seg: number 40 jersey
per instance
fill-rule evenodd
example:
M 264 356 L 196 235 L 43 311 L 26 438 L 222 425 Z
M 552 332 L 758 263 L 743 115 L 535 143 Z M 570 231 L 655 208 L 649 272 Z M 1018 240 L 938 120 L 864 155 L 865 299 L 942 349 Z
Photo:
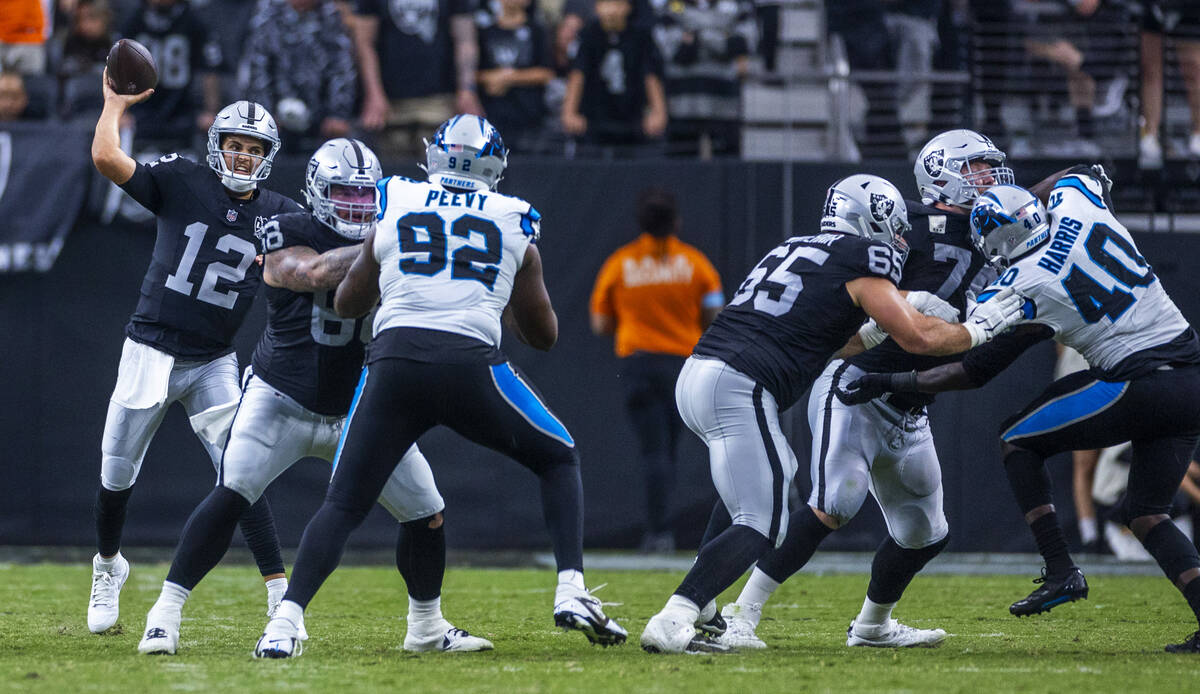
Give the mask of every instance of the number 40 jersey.
M 267 326 L 254 351 L 252 363 L 254 374 L 274 388 L 290 396 L 309 411 L 326 416 L 341 416 L 348 413 L 364 358 L 365 346 L 370 338 L 371 313 L 360 319 L 341 319 L 333 309 L 334 289 L 311 292 L 299 292 L 267 285 L 266 290 L 268 309 Z M 261 235 L 264 255 L 290 247 L 306 247 L 320 253 L 361 243 L 336 233 L 308 212 L 278 215 L 267 223 Z
M 515 275 L 522 266 L 528 245 L 536 242 L 540 233 L 540 214 L 525 200 L 491 191 L 473 192 L 454 192 L 433 183 L 392 176 L 378 181 L 380 214 L 373 249 L 380 266 L 381 304 L 375 322 L 375 336 L 388 328 L 405 327 L 443 331 L 467 336 L 498 348 L 501 340 L 501 315 L 510 298 Z
M 1179 362 L 1196 363 L 1200 354 L 1195 333 L 1164 289 L 1149 263 L 1140 254 L 1127 230 L 1108 209 L 1100 182 L 1086 174 L 1071 174 L 1059 180 L 1049 197 L 1050 239 L 1043 247 L 1017 260 L 991 288 L 1010 286 L 1027 299 L 1025 310 L 1028 323 L 1040 324 L 1052 329 L 1056 340 L 1079 351 L 1096 371 L 1108 380 L 1127 380 L 1162 365 Z M 985 301 L 989 292 L 979 295 Z

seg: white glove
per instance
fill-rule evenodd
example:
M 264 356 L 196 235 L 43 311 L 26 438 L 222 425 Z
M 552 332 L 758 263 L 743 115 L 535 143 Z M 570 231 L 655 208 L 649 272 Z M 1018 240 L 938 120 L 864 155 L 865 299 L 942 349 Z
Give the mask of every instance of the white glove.
M 959 314 L 958 309 L 931 293 L 922 291 L 910 291 L 906 297 L 907 302 L 922 314 L 938 318 L 947 322 L 955 323 L 959 321 Z
M 1095 164 L 1090 167 L 1091 174 L 1100 181 L 1106 194 L 1110 193 L 1113 186 L 1113 182 L 1107 174 L 1104 168 L 1101 164 Z
M 909 291 L 905 297 L 906 301 L 919 312 L 925 315 L 936 317 L 947 322 L 957 323 L 959 319 L 959 312 L 951 305 L 931 293 L 923 291 Z M 857 332 L 866 349 L 871 349 L 884 341 L 889 335 L 871 318 Z
M 986 301 L 975 305 L 963 325 L 970 334 L 972 348 L 977 347 L 1009 329 L 1024 317 L 1023 307 L 1025 299 L 1010 287 L 1004 287 Z

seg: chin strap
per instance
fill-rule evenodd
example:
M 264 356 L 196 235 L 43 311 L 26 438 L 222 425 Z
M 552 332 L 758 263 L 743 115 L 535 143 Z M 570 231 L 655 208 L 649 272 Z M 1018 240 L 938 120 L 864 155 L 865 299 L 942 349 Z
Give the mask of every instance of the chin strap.
M 253 180 L 248 180 L 236 177 L 231 174 L 221 174 L 221 183 L 228 189 L 236 193 L 244 193 L 253 190 L 257 187 L 257 181 Z

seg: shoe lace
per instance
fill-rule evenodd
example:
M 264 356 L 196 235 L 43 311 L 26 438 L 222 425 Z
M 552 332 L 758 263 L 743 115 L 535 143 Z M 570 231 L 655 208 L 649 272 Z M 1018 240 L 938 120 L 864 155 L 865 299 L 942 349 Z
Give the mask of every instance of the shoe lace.
M 446 636 L 455 639 L 465 638 L 470 637 L 470 633 L 465 630 L 456 627 L 452 627 L 447 631 Z
M 90 601 L 92 605 L 103 607 L 110 607 L 115 593 L 116 584 L 111 572 L 102 572 L 93 577 L 92 589 L 90 597 Z
M 1042 567 L 1040 577 L 1034 579 L 1031 581 L 1035 584 L 1042 584 L 1046 582 L 1047 578 L 1047 567 Z

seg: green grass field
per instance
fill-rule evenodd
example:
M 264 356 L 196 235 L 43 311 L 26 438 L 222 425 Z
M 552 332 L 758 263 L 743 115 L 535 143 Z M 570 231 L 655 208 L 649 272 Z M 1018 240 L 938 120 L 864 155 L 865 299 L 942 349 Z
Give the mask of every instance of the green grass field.
M 952 634 L 939 649 L 900 651 L 846 648 L 843 633 L 862 602 L 865 575 L 798 576 L 781 588 L 767 608 L 759 633 L 772 647 L 766 651 L 724 655 L 650 656 L 635 645 L 647 618 L 659 609 L 682 575 L 648 571 L 590 571 L 590 584 L 609 583 L 598 595 L 630 633 L 630 643 L 609 650 L 590 646 L 581 634 L 558 632 L 551 621 L 552 575 L 551 571 L 451 568 L 444 591 L 444 612 L 453 623 L 494 640 L 497 650 L 488 653 L 410 655 L 401 650 L 406 602 L 397 572 L 383 567 L 343 567 L 330 578 L 306 614 L 310 635 L 303 656 L 292 661 L 256 661 L 249 655 L 265 621 L 265 593 L 252 567 L 218 568 L 194 593 L 185 612 L 179 655 L 148 657 L 135 652 L 146 611 L 156 597 L 167 568 L 162 564 L 136 564 L 123 592 L 121 621 L 107 635 L 91 635 L 84 624 L 90 569 L 84 564 L 0 564 L 0 690 L 37 692 L 318 691 L 357 694 L 376 691 L 641 692 L 925 691 L 1180 692 L 1200 690 L 1200 658 L 1162 653 L 1163 644 L 1181 640 L 1196 628 L 1180 595 L 1162 578 L 1097 576 L 1091 580 L 1092 598 L 1032 619 L 1017 620 L 1006 613 L 1008 603 L 1032 587 L 1025 578 L 1006 576 L 922 576 L 915 580 L 895 616 L 915 626 L 942 627 Z

